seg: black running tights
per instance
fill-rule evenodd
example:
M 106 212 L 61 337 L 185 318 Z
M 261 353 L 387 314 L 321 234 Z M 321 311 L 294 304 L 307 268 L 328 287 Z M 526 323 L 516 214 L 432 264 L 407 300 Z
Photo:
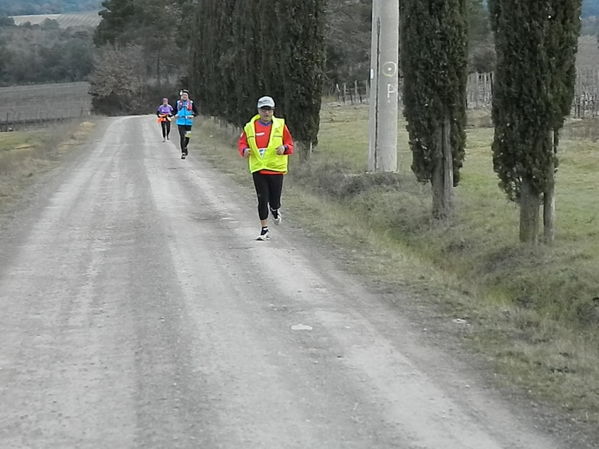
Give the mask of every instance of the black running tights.
M 262 174 L 258 172 L 254 172 L 252 175 L 257 195 L 258 203 L 258 211 L 260 220 L 265 220 L 268 218 L 269 210 L 269 205 L 271 209 L 280 209 L 281 195 L 283 184 L 283 174 Z
M 171 126 L 171 122 L 167 120 L 161 122 L 162 135 L 164 139 L 170 135 Z
M 181 150 L 183 153 L 187 153 L 187 147 L 190 139 L 188 133 L 191 133 L 191 125 L 178 125 L 178 129 L 180 137 L 180 142 Z

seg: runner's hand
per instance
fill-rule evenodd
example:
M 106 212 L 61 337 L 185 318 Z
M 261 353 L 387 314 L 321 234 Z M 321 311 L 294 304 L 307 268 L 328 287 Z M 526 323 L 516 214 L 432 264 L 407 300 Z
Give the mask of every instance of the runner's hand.
M 250 150 L 251 149 L 248 148 L 244 149 L 243 156 L 244 158 L 248 158 L 250 155 Z
M 285 147 L 283 146 L 279 146 L 276 151 L 278 155 L 283 155 L 285 152 Z

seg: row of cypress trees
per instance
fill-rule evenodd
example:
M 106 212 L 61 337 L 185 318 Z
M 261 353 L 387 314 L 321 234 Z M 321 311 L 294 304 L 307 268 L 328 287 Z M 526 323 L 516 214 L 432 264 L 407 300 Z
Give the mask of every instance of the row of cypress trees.
M 271 94 L 277 103 L 278 115 L 285 117 L 298 144 L 299 156 L 306 160 L 317 139 L 325 57 L 324 32 L 324 0 L 237 1 L 233 0 L 170 0 L 169 7 L 182 11 L 184 18 L 176 28 L 175 40 L 187 42 L 190 48 L 189 85 L 203 113 L 220 117 L 240 127 L 255 113 L 256 98 Z M 555 174 L 560 130 L 569 111 L 574 89 L 576 48 L 580 25 L 581 0 L 489 0 L 497 57 L 493 113 L 496 130 L 493 146 L 494 168 L 509 199 L 519 203 L 521 212 L 520 236 L 522 241 L 537 242 L 539 210 L 543 204 L 546 241 L 553 240 Z M 413 158 L 412 168 L 418 180 L 433 184 L 433 217 L 443 219 L 450 215 L 452 208 L 452 188 L 458 184 L 464 157 L 466 113 L 465 100 L 469 9 L 480 0 L 397 0 L 401 10 L 401 63 L 404 76 L 404 103 Z M 112 16 L 105 16 L 96 36 L 110 41 L 114 32 L 121 40 L 132 31 L 120 22 L 140 0 L 105 0 L 104 5 Z M 147 16 L 159 21 L 162 15 L 143 7 Z
M 536 244 L 539 237 L 540 208 L 543 204 L 544 236 L 546 243 L 554 239 L 555 205 L 555 178 L 559 132 L 569 114 L 575 86 L 575 58 L 580 27 L 581 0 L 490 0 L 491 21 L 495 37 L 497 64 L 494 89 L 493 114 L 495 129 L 493 148 L 494 168 L 500 179 L 500 186 L 510 199 L 520 205 L 520 241 Z M 419 181 L 432 183 L 433 199 L 433 216 L 438 219 L 445 219 L 452 211 L 451 188 L 459 183 L 459 170 L 464 159 L 467 37 L 465 20 L 466 0 L 401 0 L 401 60 L 404 77 L 404 103 L 413 158 L 412 168 Z
M 277 115 L 284 116 L 297 143 L 301 159 L 308 159 L 312 146 L 317 143 L 325 58 L 324 49 L 324 0 L 279 0 L 275 2 L 263 0 L 242 1 L 228 0 L 198 0 L 193 9 L 194 17 L 191 60 L 190 87 L 197 98 L 201 99 L 199 106 L 203 113 L 220 117 L 235 125 L 242 126 L 256 111 L 256 101 L 260 96 L 271 95 L 277 104 Z

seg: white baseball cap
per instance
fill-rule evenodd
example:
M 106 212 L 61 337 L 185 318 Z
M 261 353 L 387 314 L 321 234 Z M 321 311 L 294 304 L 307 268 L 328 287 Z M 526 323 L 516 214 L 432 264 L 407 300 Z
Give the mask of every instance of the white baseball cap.
M 275 103 L 272 97 L 268 96 L 263 96 L 258 100 L 257 107 L 259 109 L 265 107 L 275 108 Z

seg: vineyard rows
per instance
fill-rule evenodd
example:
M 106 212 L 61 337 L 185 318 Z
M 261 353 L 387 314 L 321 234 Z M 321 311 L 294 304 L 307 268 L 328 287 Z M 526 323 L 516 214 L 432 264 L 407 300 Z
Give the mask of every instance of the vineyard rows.
M 13 127 L 18 124 L 42 122 L 87 116 L 91 114 L 91 99 L 89 93 L 89 84 L 85 82 L 75 82 L 73 83 L 66 83 L 8 87 L 0 88 L 0 126 L 3 130 Z
M 33 25 L 40 24 L 47 19 L 56 20 L 61 28 L 76 27 L 89 27 L 94 28 L 99 24 L 101 19 L 97 11 L 93 11 L 89 12 L 80 13 L 58 14 L 32 15 L 12 16 L 17 25 L 21 25 L 28 22 Z

